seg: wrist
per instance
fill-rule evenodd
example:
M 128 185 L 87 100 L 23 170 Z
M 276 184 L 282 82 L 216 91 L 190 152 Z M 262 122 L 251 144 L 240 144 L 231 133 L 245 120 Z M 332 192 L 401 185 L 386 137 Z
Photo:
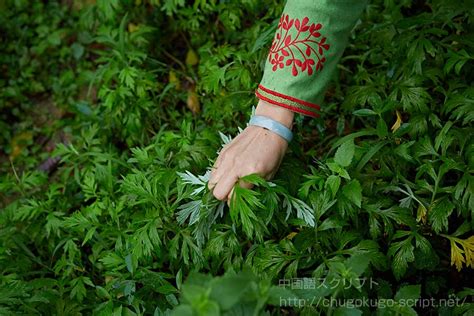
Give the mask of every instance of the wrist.
M 292 139 L 293 138 L 293 134 L 290 129 L 281 123 L 273 119 L 266 116 L 258 115 L 253 115 L 249 122 L 249 125 L 253 125 L 258 126 L 273 132 L 274 133 L 280 136 L 284 139 L 289 143 Z
M 291 129 L 293 122 L 294 116 L 294 112 L 282 107 L 274 105 L 260 99 L 257 106 L 255 111 L 255 115 L 259 115 L 268 117 L 282 124 Z

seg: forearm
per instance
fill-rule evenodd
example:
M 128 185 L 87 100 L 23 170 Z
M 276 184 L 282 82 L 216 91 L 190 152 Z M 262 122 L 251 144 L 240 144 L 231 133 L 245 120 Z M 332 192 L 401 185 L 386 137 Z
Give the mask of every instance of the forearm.
M 262 100 L 259 100 L 258 104 L 255 111 L 255 114 L 269 117 L 281 123 L 287 127 L 291 129 L 293 122 L 294 116 L 294 112 L 283 107 L 274 105 Z

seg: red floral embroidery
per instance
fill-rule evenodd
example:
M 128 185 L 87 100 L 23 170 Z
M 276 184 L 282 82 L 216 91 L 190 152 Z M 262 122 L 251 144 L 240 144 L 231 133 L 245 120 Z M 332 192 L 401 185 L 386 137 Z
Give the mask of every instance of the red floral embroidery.
M 292 66 L 292 75 L 296 77 L 299 73 L 298 68 L 303 72 L 307 71 L 308 75 L 312 75 L 314 71 L 318 71 L 322 70 L 325 62 L 324 51 L 328 50 L 330 45 L 326 43 L 326 37 L 322 37 L 319 31 L 322 27 L 321 23 L 308 25 L 309 21 L 308 16 L 301 20 L 297 19 L 292 19 L 287 15 L 283 14 L 279 22 L 277 31 L 268 56 L 270 63 L 273 65 L 272 70 L 282 69 L 285 67 Z M 292 39 L 290 32 L 293 27 L 297 30 L 296 36 Z

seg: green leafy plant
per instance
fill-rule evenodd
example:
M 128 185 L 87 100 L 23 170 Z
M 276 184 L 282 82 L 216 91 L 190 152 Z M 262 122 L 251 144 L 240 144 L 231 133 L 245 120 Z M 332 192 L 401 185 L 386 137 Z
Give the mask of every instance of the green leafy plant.
M 269 182 L 254 174 L 239 179 L 254 184 L 253 190 L 234 186 L 235 198 L 228 204 L 215 199 L 207 186 L 210 168 L 219 149 L 245 126 L 255 102 L 254 91 L 261 77 L 265 58 L 284 3 L 271 0 L 219 1 L 209 0 L 75 1 L 0 1 L 0 281 L 0 314 L 115 315 L 263 315 L 428 314 L 470 315 L 473 311 L 472 294 L 474 190 L 473 87 L 472 7 L 465 1 L 372 1 L 354 30 L 334 80 L 328 88 L 321 119 L 296 118 L 295 137 L 276 177 Z M 379 306 L 340 306 L 326 302 L 377 299 Z M 454 298 L 460 305 L 419 305 L 430 298 L 438 300 Z

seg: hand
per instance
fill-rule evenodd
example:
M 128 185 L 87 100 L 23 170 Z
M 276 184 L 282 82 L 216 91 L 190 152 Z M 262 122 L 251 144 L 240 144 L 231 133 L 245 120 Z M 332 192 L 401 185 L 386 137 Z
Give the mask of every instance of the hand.
M 208 185 L 217 199 L 222 200 L 230 200 L 234 184 L 242 177 L 254 173 L 258 174 L 266 179 L 271 179 L 277 171 L 287 149 L 288 145 L 287 141 L 280 136 L 273 132 L 257 126 L 248 126 L 236 137 L 227 145 L 221 151 L 213 167 Z M 294 113 L 282 107 L 272 105 L 263 101 L 260 101 L 254 114 L 268 116 L 290 128 L 292 124 Z M 252 184 L 239 182 L 239 185 L 246 188 L 251 188 Z

